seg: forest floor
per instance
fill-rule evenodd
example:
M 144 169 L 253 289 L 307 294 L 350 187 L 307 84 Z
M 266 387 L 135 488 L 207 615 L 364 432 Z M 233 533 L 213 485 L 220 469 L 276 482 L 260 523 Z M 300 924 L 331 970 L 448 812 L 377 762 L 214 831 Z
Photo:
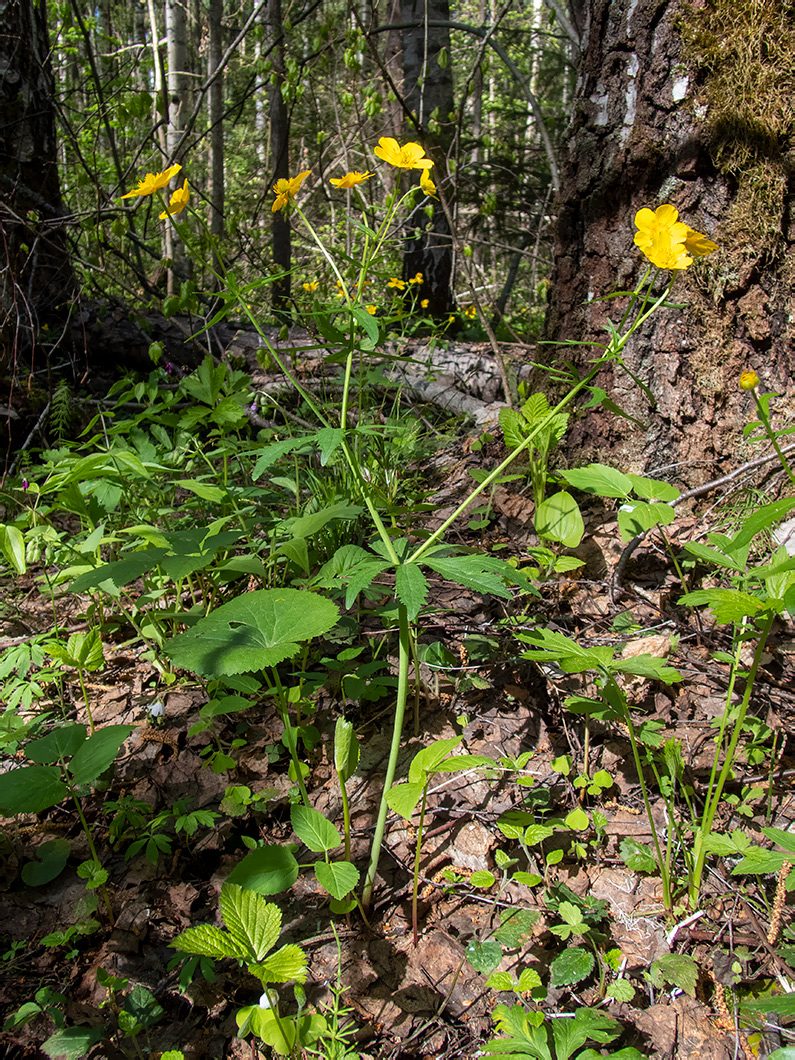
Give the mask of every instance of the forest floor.
M 306 992 L 311 1007 L 329 1004 L 329 984 L 342 983 L 361 1060 L 473 1058 L 494 1033 L 493 1008 L 518 999 L 485 986 L 486 975 L 467 960 L 493 933 L 502 911 L 515 904 L 535 912 L 524 938 L 502 956 L 495 970 L 536 969 L 544 983 L 562 944 L 545 893 L 598 901 L 603 951 L 620 950 L 619 973 L 632 987 L 630 1000 L 606 1000 L 600 975 L 546 991 L 545 1012 L 596 1006 L 625 1025 L 622 1046 L 633 1046 L 645 1057 L 717 1060 L 766 1055 L 772 1046 L 738 1031 L 732 987 L 795 977 L 786 959 L 767 943 L 770 879 L 731 876 L 721 859 L 712 859 L 695 920 L 681 906 L 674 921 L 664 914 L 659 876 L 630 869 L 621 855 L 624 840 L 650 846 L 652 839 L 626 730 L 614 723 L 584 723 L 562 707 L 565 696 L 590 690 L 583 678 L 526 661 L 514 636 L 528 604 L 492 600 L 437 578 L 420 624 L 422 638 L 442 641 L 461 663 L 441 673 L 424 672 L 415 718 L 408 718 L 398 774 L 428 741 L 462 735 L 467 752 L 500 760 L 530 752 L 519 771 L 440 775 L 431 787 L 420 869 L 420 933 L 415 945 L 410 911 L 415 829 L 391 814 L 368 924 L 355 912 L 337 920 L 337 939 L 329 926 L 328 897 L 306 873 L 277 901 L 283 912 L 282 942 L 299 942 L 310 960 Z M 188 1059 L 264 1056 L 236 1035 L 235 1010 L 256 1002 L 257 983 L 232 961 L 217 962 L 213 983 L 198 973 L 183 994 L 168 943 L 192 924 L 217 923 L 220 885 L 245 851 L 243 835 L 271 843 L 294 843 L 280 717 L 268 702 L 226 719 L 218 731 L 225 744 L 242 737 L 234 771 L 217 773 L 206 767 L 207 734 L 187 735 L 208 695 L 189 674 L 165 690 L 156 669 L 120 638 L 105 645 L 106 668 L 88 684 L 96 726 L 122 723 L 136 726 L 117 760 L 110 790 L 82 800 L 105 869 L 114 915 L 54 946 L 41 940 L 90 920 L 80 910 L 87 889 L 71 867 L 89 855 L 75 813 L 65 805 L 21 821 L 5 822 L 0 908 L 5 939 L 0 967 L 0 1004 L 7 1017 L 46 986 L 63 995 L 67 1025 L 115 1025 L 114 999 L 98 980 L 98 969 L 147 988 L 165 1012 L 134 1044 L 143 1056 L 179 1048 Z M 627 694 L 640 717 L 658 722 L 662 741 L 678 740 L 697 805 L 707 784 L 727 688 L 727 670 L 715 664 L 712 653 L 730 648 L 726 634 L 676 604 L 682 585 L 653 533 L 634 552 L 617 586 L 612 577 L 622 549 L 613 512 L 594 505 L 587 515 L 583 570 L 545 583 L 532 606 L 532 622 L 594 645 L 665 657 L 686 679 L 672 685 L 628 677 Z M 779 624 L 755 686 L 752 713 L 777 735 L 773 759 L 740 754 L 730 788 L 736 804 L 723 803 L 715 830 L 744 829 L 756 839 L 765 824 L 789 831 L 795 820 L 795 766 L 791 742 L 795 712 L 793 629 Z M 603 828 L 584 830 L 578 852 L 566 836 L 559 863 L 525 865 L 545 878 L 536 890 L 510 881 L 498 892 L 469 885 L 473 872 L 494 870 L 498 848 L 515 857 L 517 848 L 494 824 L 505 812 L 528 807 L 527 794 L 538 794 L 539 813 L 566 814 L 578 806 L 604 816 Z M 191 810 L 221 811 L 212 826 L 176 837 L 156 862 L 111 846 L 102 800 L 124 794 L 162 810 L 188 799 Z M 351 709 L 363 756 L 349 787 L 353 834 L 352 861 L 365 866 L 389 745 L 389 700 Z M 533 538 L 531 507 L 520 483 L 497 489 L 488 527 L 461 531 L 460 541 L 524 560 Z M 468 470 L 492 465 L 497 457 L 457 443 L 417 470 L 436 484 L 426 525 L 438 526 L 471 482 Z M 311 804 L 332 820 L 341 820 L 338 782 L 333 767 L 333 732 L 340 701 L 324 692 L 313 720 L 322 738 L 308 758 Z M 2 645 L 52 626 L 33 570 L 2 590 L 14 594 L 15 618 Z M 42 841 L 64 835 L 72 844 L 70 868 L 46 886 L 26 888 L 19 873 Z M 55 1027 L 43 1013 L 26 1025 L 0 1032 L 0 1049 L 9 1060 L 33 1060 Z M 670 953 L 688 955 L 700 971 L 690 990 L 652 984 L 648 973 L 655 959 Z M 711 527 L 696 508 L 666 528 L 673 550 Z M 595 794 L 583 793 L 559 767 L 562 755 L 611 781 Z M 115 1060 L 135 1053 L 118 1031 L 86 1054 Z M 232 783 L 263 797 L 253 807 L 222 805 Z M 666 831 L 666 805 L 655 788 L 651 806 L 662 835 Z M 72 631 L 80 631 L 80 601 L 71 597 L 74 617 L 59 615 Z M 85 722 L 79 686 L 72 686 L 75 719 Z M 289 987 L 283 990 L 286 1011 L 295 1005 Z M 741 800 L 751 789 L 761 789 L 752 805 Z

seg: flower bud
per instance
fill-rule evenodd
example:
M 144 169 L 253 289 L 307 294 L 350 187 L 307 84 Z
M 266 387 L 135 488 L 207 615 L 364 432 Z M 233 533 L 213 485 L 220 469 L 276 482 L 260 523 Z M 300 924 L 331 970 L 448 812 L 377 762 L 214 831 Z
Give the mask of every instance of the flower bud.
M 758 386 L 760 381 L 758 376 L 754 370 L 746 370 L 740 375 L 739 385 L 742 390 L 750 391 L 756 389 Z

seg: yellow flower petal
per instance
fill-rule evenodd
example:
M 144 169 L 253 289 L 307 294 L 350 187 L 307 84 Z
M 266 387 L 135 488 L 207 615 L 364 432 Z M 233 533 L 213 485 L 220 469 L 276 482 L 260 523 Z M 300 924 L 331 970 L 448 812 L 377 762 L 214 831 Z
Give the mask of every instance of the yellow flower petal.
M 741 389 L 748 391 L 753 390 L 758 386 L 760 381 L 757 373 L 753 370 L 746 370 L 740 375 L 739 385 Z
M 349 189 L 369 179 L 373 174 L 369 171 L 364 173 L 357 171 L 351 171 L 341 178 L 331 178 L 330 183 L 336 187 L 342 189 Z
M 409 142 L 401 148 L 393 137 L 382 137 L 374 150 L 375 155 L 393 166 L 400 168 L 428 170 L 433 166 L 433 161 L 424 157 L 424 149 L 415 142 Z
M 712 253 L 718 249 L 718 246 L 706 236 L 688 227 L 685 241 L 685 245 L 688 253 L 696 257 L 705 256 Z
M 188 188 L 188 183 L 186 178 L 182 187 L 175 190 L 171 195 L 169 205 L 166 211 L 160 213 L 159 219 L 163 220 L 170 216 L 174 216 L 180 213 L 188 203 L 190 196 Z
M 423 170 L 420 179 L 420 186 L 422 191 L 429 197 L 437 197 L 437 191 L 435 183 L 430 177 L 427 170 Z
M 299 190 L 304 180 L 311 171 L 303 171 L 293 178 L 279 178 L 273 186 L 273 190 L 277 196 L 272 206 L 272 212 L 277 212 L 284 208 L 295 196 Z
M 149 173 L 141 180 L 135 188 L 121 196 L 121 198 L 140 197 L 153 194 L 156 191 L 167 186 L 174 175 L 182 169 L 181 164 L 175 164 L 165 170 L 157 174 Z

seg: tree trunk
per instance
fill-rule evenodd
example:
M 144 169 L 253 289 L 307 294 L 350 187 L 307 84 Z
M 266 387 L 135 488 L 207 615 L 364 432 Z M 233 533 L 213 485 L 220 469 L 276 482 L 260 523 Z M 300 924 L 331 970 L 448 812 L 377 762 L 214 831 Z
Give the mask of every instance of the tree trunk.
M 0 271 L 0 368 L 4 371 L 14 367 L 16 354 L 21 348 L 30 349 L 35 343 L 40 327 L 64 319 L 75 288 L 62 218 L 63 212 L 57 164 L 55 129 L 52 102 L 53 87 L 45 4 L 34 0 L 6 0 L 0 7 L 0 170 L 0 233 L 3 267 Z
M 569 435 L 573 459 L 609 459 L 627 470 L 649 471 L 682 463 L 675 473 L 691 486 L 713 478 L 727 458 L 736 459 L 752 405 L 736 384 L 743 369 L 755 367 L 765 388 L 783 395 L 776 407 L 792 410 L 795 219 L 792 214 L 792 155 L 787 153 L 794 121 L 792 57 L 795 37 L 791 14 L 776 0 L 740 7 L 731 0 L 587 0 L 570 13 L 581 32 L 581 51 L 573 117 L 557 210 L 556 250 L 547 325 L 549 339 L 601 341 L 606 316 L 618 320 L 621 304 L 591 300 L 634 285 L 648 262 L 633 244 L 635 212 L 641 207 L 672 203 L 686 223 L 719 243 L 719 252 L 700 260 L 678 277 L 673 296 L 685 309 L 659 311 L 625 347 L 627 365 L 650 387 L 657 405 L 651 410 L 645 395 L 620 369 L 605 370 L 597 382 L 622 408 L 649 425 L 645 432 L 599 409 L 588 410 Z M 592 352 L 586 347 L 569 347 L 560 355 L 585 365 Z
M 187 17 L 186 0 L 165 0 L 165 20 L 167 43 L 167 85 L 168 89 L 167 164 L 181 163 L 183 148 L 178 147 L 182 139 L 186 118 L 190 111 L 187 38 Z M 172 226 L 167 224 L 164 229 L 165 256 L 172 261 L 173 267 L 168 270 L 167 288 L 169 294 L 175 293 L 177 278 L 184 278 L 188 275 L 189 265 L 182 242 L 174 237 Z M 181 184 L 178 176 L 174 182 L 174 186 Z
M 431 26 L 429 20 L 450 21 L 448 0 L 402 0 L 401 20 L 408 25 L 403 29 L 403 79 L 405 102 L 415 116 L 423 145 L 436 164 L 430 176 L 440 185 L 444 176 L 453 127 L 450 116 L 455 111 L 451 68 L 446 60 L 450 54 L 449 27 Z M 408 228 L 419 229 L 419 233 L 406 240 L 403 263 L 404 279 L 408 281 L 418 273 L 423 275 L 423 284 L 411 292 L 412 296 L 428 303 L 425 313 L 445 318 L 453 307 L 452 277 L 453 273 L 453 256 L 450 230 L 444 211 L 438 203 L 434 205 L 432 218 L 428 219 L 424 203 L 420 202 L 408 222 Z M 445 184 L 444 190 L 452 211 L 451 185 Z
M 289 144 L 290 126 L 288 109 L 282 93 L 282 86 L 285 76 L 285 54 L 281 0 L 269 0 L 267 11 L 267 43 L 274 45 L 271 52 L 272 68 L 272 79 L 269 98 L 270 106 L 270 153 L 273 166 L 271 185 L 280 179 L 288 179 L 291 175 L 289 169 Z M 283 210 L 272 214 L 272 251 L 273 263 L 284 271 L 284 275 L 272 284 L 272 307 L 277 317 L 290 311 L 291 230 L 289 219 Z
M 224 137 L 223 114 L 223 73 L 219 72 L 209 89 L 209 113 L 211 130 L 210 143 L 211 196 L 210 211 L 210 232 L 220 242 L 224 233 Z M 208 77 L 212 76 L 219 67 L 222 56 L 222 34 L 223 0 L 210 0 L 209 17 Z

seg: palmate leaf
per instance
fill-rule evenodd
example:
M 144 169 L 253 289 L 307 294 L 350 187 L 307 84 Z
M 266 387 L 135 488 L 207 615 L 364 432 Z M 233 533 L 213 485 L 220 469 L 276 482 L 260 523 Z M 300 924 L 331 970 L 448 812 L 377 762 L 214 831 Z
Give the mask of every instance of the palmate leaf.
M 292 589 L 273 589 L 250 592 L 222 605 L 187 631 L 166 642 L 165 651 L 176 665 L 206 676 L 231 675 L 275 665 L 298 652 L 300 643 L 327 632 L 337 622 L 339 611 L 335 604 L 326 598 L 311 592 Z
M 515 572 L 507 563 L 494 557 L 478 555 L 469 556 L 435 557 L 423 560 L 426 565 L 446 579 L 475 591 L 507 599 L 512 596 L 503 580 L 506 575 L 513 576 Z
M 213 925 L 199 925 L 188 929 L 176 937 L 169 945 L 184 953 L 194 955 L 205 956 L 218 959 L 228 957 L 239 959 L 244 959 L 248 956 L 246 946 L 238 942 L 230 935 Z
M 85 741 L 87 733 L 86 726 L 76 723 L 69 723 L 57 727 L 45 736 L 27 744 L 25 751 L 26 756 L 32 761 L 38 764 L 49 764 L 57 762 L 62 758 L 70 758 Z
M 567 1060 L 572 1054 L 589 1040 L 606 1043 L 618 1037 L 622 1029 L 617 1021 L 593 1009 L 581 1008 L 576 1011 L 573 1019 L 556 1019 L 551 1021 L 553 1037 L 555 1042 L 556 1060 Z
M 744 618 L 753 616 L 763 609 L 764 605 L 759 598 L 735 589 L 715 589 L 699 590 L 686 594 L 679 599 L 678 603 L 690 606 L 707 605 L 712 612 L 717 622 L 723 624 L 729 624 L 740 621 Z
M 47 765 L 33 765 L 12 770 L 0 775 L 0 816 L 12 817 L 18 814 L 37 813 L 61 802 L 67 795 L 68 789 L 61 779 L 60 767 Z
M 407 610 L 409 620 L 413 621 L 418 615 L 428 596 L 428 583 L 420 568 L 414 563 L 402 563 L 396 568 L 395 581 L 395 589 L 397 597 Z
M 287 944 L 261 962 L 249 965 L 249 971 L 260 979 L 265 984 L 293 982 L 305 983 L 307 977 L 306 956 L 299 946 L 295 944 Z
M 278 906 L 268 902 L 258 893 L 227 882 L 223 884 L 220 897 L 221 914 L 235 944 L 244 951 L 247 960 L 255 962 L 261 961 L 277 942 L 281 928 L 282 915 Z
M 125 740 L 131 735 L 135 727 L 128 725 L 110 725 L 98 730 L 80 746 L 68 764 L 68 769 L 75 783 L 82 784 L 92 784 L 113 762 Z
M 554 1060 L 549 1045 L 549 1035 L 540 1012 L 528 1012 L 520 1003 L 512 1006 L 498 1005 L 494 1010 L 494 1018 L 500 1033 L 506 1036 L 501 1039 L 495 1039 L 482 1045 L 481 1050 L 484 1055 L 505 1057 L 511 1060 Z

